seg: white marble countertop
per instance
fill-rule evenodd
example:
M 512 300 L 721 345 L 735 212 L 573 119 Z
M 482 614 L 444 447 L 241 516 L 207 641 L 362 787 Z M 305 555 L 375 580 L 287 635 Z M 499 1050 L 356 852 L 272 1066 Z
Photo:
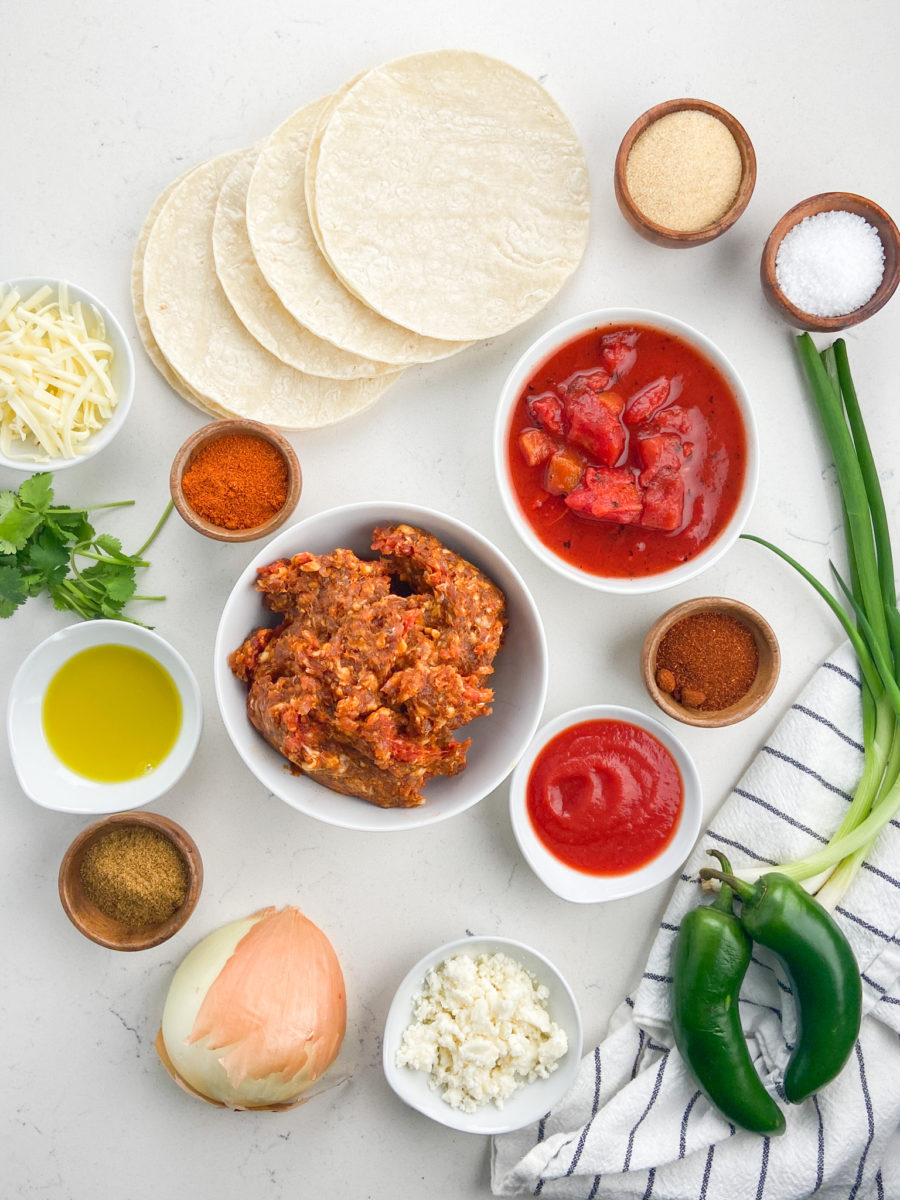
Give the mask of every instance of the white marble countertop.
M 422 49 L 459 46 L 500 56 L 543 81 L 576 125 L 590 161 L 593 214 L 589 250 L 576 276 L 545 311 L 519 329 L 440 364 L 412 369 L 371 410 L 333 429 L 291 436 L 305 470 L 298 518 L 345 501 L 394 498 L 436 507 L 474 525 L 504 550 L 523 573 L 541 609 L 553 659 L 546 717 L 589 702 L 617 701 L 656 713 L 639 680 L 639 648 L 650 621 L 671 604 L 703 593 L 740 597 L 763 612 L 781 640 L 784 668 L 774 697 L 754 718 L 718 732 L 677 728 L 699 765 L 707 814 L 715 810 L 802 683 L 840 638 L 839 627 L 805 584 L 758 546 L 742 542 L 691 584 L 624 603 L 557 578 L 520 544 L 502 510 L 491 472 L 490 431 L 499 386 L 520 352 L 552 323 L 589 308 L 626 303 L 670 313 L 699 328 L 723 348 L 748 384 L 760 429 L 763 471 L 749 529 L 780 543 L 820 575 L 842 550 L 833 474 L 800 380 L 789 329 L 765 306 L 757 278 L 761 246 L 778 217 L 801 198 L 834 188 L 858 192 L 900 215 L 900 169 L 896 146 L 900 9 L 891 0 L 787 4 L 574 0 L 548 5 L 460 0 L 449 6 L 398 0 L 386 9 L 352 0 L 120 4 L 36 0 L 3 6 L 0 85 L 3 143 L 0 200 L 0 277 L 41 274 L 70 278 L 102 297 L 121 315 L 132 336 L 139 374 L 134 410 L 111 450 L 57 478 L 58 495 L 71 503 L 134 497 L 136 505 L 104 520 L 103 527 L 138 545 L 165 506 L 170 458 L 203 417 L 172 393 L 143 354 L 130 313 L 129 268 L 136 235 L 156 194 L 187 166 L 262 137 L 289 113 L 372 65 Z M 397 1100 L 382 1077 L 380 1036 L 390 997 L 411 964 L 432 946 L 473 932 L 518 937 L 552 957 L 574 987 L 590 1047 L 638 975 L 668 888 L 605 906 L 571 906 L 545 890 L 520 857 L 509 826 L 506 785 L 453 821 L 403 835 L 357 834 L 315 823 L 264 792 L 242 764 L 223 731 L 212 688 L 212 649 L 218 615 L 233 581 L 257 547 L 208 542 L 174 516 L 154 546 L 146 584 L 169 598 L 143 615 L 188 658 L 201 683 L 206 723 L 199 751 L 184 780 L 153 807 L 184 825 L 200 845 L 207 874 L 198 908 L 184 931 L 156 950 L 130 955 L 106 951 L 77 935 L 58 903 L 56 877 L 62 853 L 87 820 L 37 808 L 19 791 L 5 746 L 0 752 L 4 969 L 1 973 L 3 1195 L 57 1200 L 102 1197 L 413 1197 L 454 1200 L 489 1195 L 488 1141 L 433 1125 Z M 296 903 L 329 933 L 345 969 L 349 1001 L 346 1085 L 289 1114 L 230 1114 L 188 1099 L 165 1076 L 152 1046 L 169 980 L 182 955 L 212 928 L 266 904 Z M 684 95 L 710 99 L 733 111 L 752 136 L 758 159 L 758 185 L 745 215 L 720 241 L 689 251 L 664 250 L 639 239 L 618 212 L 611 183 L 615 149 L 633 118 L 658 101 Z M 898 515 L 900 430 L 894 411 L 900 299 L 846 335 L 892 518 Z M 71 619 L 38 598 L 0 626 L 3 695 L 24 653 Z M 20 476 L 0 471 L 0 487 L 17 486 Z

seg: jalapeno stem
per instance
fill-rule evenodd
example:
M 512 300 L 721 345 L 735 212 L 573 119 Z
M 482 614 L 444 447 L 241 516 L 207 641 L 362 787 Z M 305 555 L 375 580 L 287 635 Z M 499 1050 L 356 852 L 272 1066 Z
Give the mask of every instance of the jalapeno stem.
M 728 913 L 732 912 L 734 892 L 732 886 L 724 881 L 724 874 L 719 873 L 718 878 L 723 881 L 712 907 Z M 718 859 L 723 872 L 731 876 L 731 866 L 729 861 L 723 853 L 716 849 L 708 849 L 707 854 Z M 701 878 L 707 878 L 703 873 L 712 869 L 705 868 L 700 872 Z
M 732 900 L 732 894 L 736 894 L 743 902 L 749 899 L 757 892 L 755 886 L 738 878 L 729 871 L 727 873 L 713 868 L 700 868 L 699 875 L 702 880 L 717 879 L 722 885 L 721 892 L 727 891 L 729 908 Z

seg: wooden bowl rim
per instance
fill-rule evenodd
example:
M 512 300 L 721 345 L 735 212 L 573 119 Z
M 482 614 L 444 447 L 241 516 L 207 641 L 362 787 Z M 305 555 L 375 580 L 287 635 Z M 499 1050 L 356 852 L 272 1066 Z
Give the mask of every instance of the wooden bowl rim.
M 707 596 L 685 601 L 666 611 L 651 626 L 645 638 L 641 653 L 641 669 L 645 685 L 652 699 L 663 712 L 685 724 L 707 728 L 716 728 L 735 724 L 758 710 L 771 696 L 779 676 L 781 659 L 779 643 L 771 626 L 760 613 L 742 601 L 720 596 Z M 740 620 L 753 634 L 759 655 L 759 664 L 756 678 L 747 693 L 733 705 L 723 709 L 706 712 L 685 708 L 660 689 L 656 682 L 654 666 L 657 651 L 664 634 L 678 621 L 693 614 L 710 611 L 726 613 Z
M 106 948 L 123 951 L 135 951 L 154 947 L 167 940 L 183 927 L 196 907 L 203 886 L 203 865 L 199 849 L 191 836 L 177 823 L 160 814 L 135 810 L 110 814 L 82 830 L 69 845 L 61 861 L 58 878 L 58 890 L 63 909 L 71 922 L 85 937 Z M 80 878 L 81 864 L 89 846 L 111 831 L 136 826 L 149 828 L 167 837 L 179 853 L 185 865 L 188 885 L 184 902 L 164 923 L 145 930 L 128 929 L 99 911 L 85 895 Z M 119 933 L 111 933 L 118 925 Z
M 786 212 L 775 225 L 765 243 L 760 262 L 760 278 L 765 296 L 775 310 L 799 328 L 814 332 L 837 332 L 867 319 L 880 311 L 895 292 L 900 281 L 900 231 L 890 215 L 877 203 L 856 193 L 835 191 L 818 193 L 799 202 Z M 883 279 L 870 300 L 849 313 L 833 317 L 821 317 L 805 312 L 790 301 L 777 283 L 775 264 L 778 250 L 786 233 L 806 217 L 829 211 L 849 211 L 864 217 L 876 229 L 883 246 L 885 258 Z
M 614 171 L 614 182 L 616 197 L 623 214 L 635 230 L 657 244 L 675 247 L 686 247 L 704 244 L 718 237 L 733 225 L 746 209 L 755 187 L 757 171 L 756 157 L 752 142 L 745 128 L 732 113 L 715 103 L 697 98 L 684 97 L 663 102 L 648 109 L 636 119 L 625 133 L 616 156 Z M 697 231 L 679 231 L 660 225 L 646 216 L 633 200 L 626 181 L 626 167 L 629 154 L 637 138 L 652 124 L 670 113 L 694 109 L 705 112 L 719 119 L 734 137 L 741 157 L 742 169 L 740 186 L 731 205 L 717 221 Z
M 302 490 L 302 471 L 296 451 L 283 435 L 268 425 L 247 418 L 228 418 L 214 421 L 204 425 L 187 438 L 176 453 L 171 466 L 169 479 L 170 493 L 175 507 L 182 519 L 194 530 L 215 540 L 238 543 L 266 537 L 279 528 L 295 510 Z M 288 475 L 288 487 L 284 505 L 275 515 L 261 525 L 241 529 L 229 530 L 203 518 L 190 507 L 182 488 L 183 476 L 202 447 L 222 437 L 241 433 L 255 435 L 278 449 L 286 463 Z

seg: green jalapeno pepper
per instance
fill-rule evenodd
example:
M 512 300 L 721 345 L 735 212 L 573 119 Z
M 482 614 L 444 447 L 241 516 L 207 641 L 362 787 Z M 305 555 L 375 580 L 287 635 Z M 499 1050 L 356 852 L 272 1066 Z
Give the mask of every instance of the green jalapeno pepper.
M 784 1116 L 764 1086 L 753 1065 L 741 1026 L 737 996 L 751 957 L 751 940 L 733 911 L 732 889 L 724 883 L 714 903 L 691 910 L 683 917 L 674 947 L 672 1025 L 676 1045 L 707 1098 L 732 1122 L 748 1130 L 765 1135 L 780 1134 L 785 1128 Z M 717 851 L 708 852 L 719 858 L 725 871 L 731 871 L 727 859 Z
M 797 1041 L 784 1075 L 784 1092 L 789 1101 L 797 1104 L 831 1081 L 846 1064 L 860 1031 L 862 995 L 859 969 L 850 943 L 828 912 L 796 882 L 779 873 L 767 873 L 754 886 L 705 867 L 700 873 L 702 878 L 717 878 L 735 891 L 742 901 L 741 924 L 752 939 L 772 950 L 781 960 L 791 982 L 796 1005 L 798 1030 Z

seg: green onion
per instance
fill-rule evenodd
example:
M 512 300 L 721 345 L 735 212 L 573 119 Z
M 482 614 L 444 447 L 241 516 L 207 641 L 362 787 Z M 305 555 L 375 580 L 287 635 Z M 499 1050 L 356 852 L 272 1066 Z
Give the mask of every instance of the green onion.
M 870 852 L 882 830 L 900 810 L 900 628 L 889 527 L 881 487 L 850 370 L 845 342 L 841 338 L 820 354 L 808 333 L 796 339 L 812 396 L 834 460 L 842 504 L 849 570 L 849 583 L 831 566 L 846 606 L 824 584 L 783 551 L 760 537 L 743 536 L 767 547 L 798 571 L 826 602 L 848 635 L 858 659 L 862 680 L 864 767 L 848 811 L 826 846 L 803 859 L 775 868 L 815 891 L 821 903 L 834 909 Z M 751 877 L 756 871 L 745 868 L 740 873 Z

